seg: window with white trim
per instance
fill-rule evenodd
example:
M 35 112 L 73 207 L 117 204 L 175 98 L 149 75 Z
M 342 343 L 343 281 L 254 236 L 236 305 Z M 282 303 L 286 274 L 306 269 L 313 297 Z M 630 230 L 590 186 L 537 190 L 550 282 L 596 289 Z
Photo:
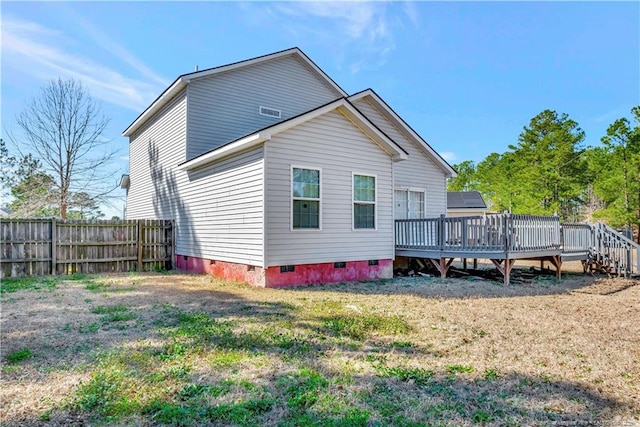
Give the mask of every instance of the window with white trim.
M 395 189 L 395 219 L 421 219 L 425 218 L 425 191 L 421 190 L 405 189 Z
M 375 222 L 376 202 L 376 177 L 367 175 L 353 174 L 353 229 L 375 229 L 376 221 Z
M 292 229 L 320 229 L 320 170 L 292 167 Z

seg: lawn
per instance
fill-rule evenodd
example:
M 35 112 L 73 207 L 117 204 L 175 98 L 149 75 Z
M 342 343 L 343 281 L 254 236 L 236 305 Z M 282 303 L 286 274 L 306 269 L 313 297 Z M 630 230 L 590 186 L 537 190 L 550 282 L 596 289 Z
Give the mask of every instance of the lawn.
M 565 275 L 566 279 L 541 278 L 533 283 L 507 286 L 492 281 L 427 278 L 401 278 L 385 281 L 273 290 L 256 288 L 203 276 L 179 274 L 135 274 L 123 275 L 3 280 L 1 286 L 1 355 L 0 422 L 4 425 L 278 425 L 282 426 L 435 425 L 640 425 L 640 288 L 638 280 L 596 278 L 586 275 Z

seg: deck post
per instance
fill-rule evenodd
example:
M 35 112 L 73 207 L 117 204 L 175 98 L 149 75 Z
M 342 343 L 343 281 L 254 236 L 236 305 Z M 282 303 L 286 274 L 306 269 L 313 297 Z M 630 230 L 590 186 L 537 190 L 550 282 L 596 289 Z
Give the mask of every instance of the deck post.
M 468 242 L 468 224 L 465 218 L 462 218 L 460 223 L 461 227 L 461 247 L 463 248 L 467 248 Z
M 510 237 L 510 228 L 511 216 L 509 212 L 507 211 L 504 215 L 503 234 L 504 232 L 504 250 L 506 255 L 509 252 L 511 240 Z
M 504 280 L 504 284 L 508 286 L 510 283 L 510 273 L 513 266 L 515 262 L 515 259 L 508 259 L 501 260 L 503 259 L 491 259 L 491 262 L 495 265 L 499 272 L 503 274 Z
M 561 256 L 549 256 L 549 261 L 553 264 L 556 269 L 556 277 L 557 279 L 561 279 L 561 271 L 562 261 Z
M 446 258 L 435 259 L 429 258 L 429 260 L 432 264 L 439 272 L 442 278 L 446 278 L 446 275 L 449 268 L 454 260 L 454 258 L 450 258 L 448 262 Z
M 505 259 L 504 263 L 505 263 L 504 285 L 510 285 L 510 274 L 513 264 L 514 266 L 515 260 Z
M 438 246 L 439 250 L 444 250 L 445 242 L 445 214 L 441 214 L 438 223 Z

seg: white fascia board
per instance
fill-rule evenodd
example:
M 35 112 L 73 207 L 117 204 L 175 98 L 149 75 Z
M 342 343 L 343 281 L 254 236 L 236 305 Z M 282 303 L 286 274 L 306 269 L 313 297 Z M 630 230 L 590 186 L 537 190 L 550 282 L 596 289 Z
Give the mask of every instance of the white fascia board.
M 230 71 L 259 63 L 276 59 L 288 56 L 296 56 L 311 68 L 319 76 L 323 79 L 335 90 L 343 96 L 349 96 L 337 84 L 302 52 L 298 47 L 293 48 L 271 54 L 266 55 L 255 58 L 217 67 L 210 69 L 188 74 L 188 80 L 196 79 Z
M 197 72 L 189 73 L 187 77 L 191 80 L 206 77 L 217 74 L 230 71 L 252 65 L 258 63 L 290 55 L 291 55 L 298 50 L 294 48 L 268 55 L 257 57 L 252 59 L 239 61 L 226 65 L 219 66 Z
M 249 135 L 241 139 L 204 154 L 180 165 L 179 168 L 183 170 L 190 170 L 201 166 L 223 157 L 254 146 L 270 139 L 272 135 L 279 133 L 326 113 L 345 103 L 344 98 L 318 109 L 267 128 L 257 133 Z
M 253 134 L 209 152 L 184 163 L 178 167 L 182 170 L 188 171 L 207 164 L 226 156 L 231 155 L 243 150 L 253 147 L 262 143 L 270 138 L 270 134 L 261 132 L 259 133 Z
M 271 136 L 299 125 L 307 121 L 325 114 L 334 110 L 338 110 L 345 114 L 351 121 L 375 141 L 384 150 L 391 155 L 393 160 L 403 160 L 407 158 L 407 154 L 402 151 L 398 146 L 374 126 L 372 126 L 371 122 L 343 98 L 341 98 L 320 108 L 292 119 L 273 126 L 266 130 Z
M 391 155 L 393 160 L 404 160 L 408 156 L 385 135 L 376 128 L 357 110 L 347 101 L 343 97 L 333 102 L 322 107 L 299 116 L 272 126 L 254 134 L 250 135 L 202 155 L 178 166 L 182 170 L 191 170 L 209 163 L 213 161 L 240 151 L 260 144 L 270 139 L 274 135 L 292 128 L 334 110 L 338 110 L 345 114 L 356 126 L 369 136 L 384 150 Z
M 368 89 L 347 98 L 352 101 L 357 101 L 366 97 L 368 97 L 374 101 L 376 105 L 382 108 L 384 114 L 398 127 L 404 130 L 416 144 L 421 149 L 430 157 L 435 160 L 438 165 L 446 172 L 446 177 L 451 178 L 456 177 L 457 174 L 451 166 L 417 134 L 409 127 L 404 123 L 402 119 L 383 102 L 376 93 L 369 89 Z
M 159 111 L 177 94 L 188 84 L 188 80 L 180 77 L 153 102 L 122 134 L 125 137 L 129 137 L 152 116 Z
M 341 111 L 345 113 L 351 121 L 368 135 L 385 151 L 392 156 L 392 160 L 396 161 L 405 160 L 408 158 L 407 154 L 403 151 L 387 136 L 374 126 L 371 123 L 364 115 L 353 107 L 349 102 L 343 101 L 340 107 Z
M 153 102 L 123 133 L 123 136 L 128 137 L 132 135 L 136 130 L 165 105 L 170 100 L 193 80 L 229 71 L 282 57 L 294 55 L 302 61 L 337 92 L 346 97 L 347 95 L 335 82 L 314 63 L 298 48 L 293 48 L 287 50 L 235 63 L 197 72 L 186 74 L 180 77 Z
M 307 121 L 325 114 L 335 109 L 341 105 L 344 105 L 345 103 L 344 99 L 340 99 L 326 105 L 322 107 L 299 116 L 285 121 L 268 128 L 269 135 L 273 135 L 292 128 L 301 124 Z

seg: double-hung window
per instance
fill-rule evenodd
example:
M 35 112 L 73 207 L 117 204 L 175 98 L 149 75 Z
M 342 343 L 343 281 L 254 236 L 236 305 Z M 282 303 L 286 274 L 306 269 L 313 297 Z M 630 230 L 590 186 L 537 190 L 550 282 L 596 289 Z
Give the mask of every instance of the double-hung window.
M 353 229 L 375 229 L 376 225 L 376 176 L 353 174 Z
M 312 169 L 293 167 L 292 170 L 292 229 L 320 229 L 320 169 Z

